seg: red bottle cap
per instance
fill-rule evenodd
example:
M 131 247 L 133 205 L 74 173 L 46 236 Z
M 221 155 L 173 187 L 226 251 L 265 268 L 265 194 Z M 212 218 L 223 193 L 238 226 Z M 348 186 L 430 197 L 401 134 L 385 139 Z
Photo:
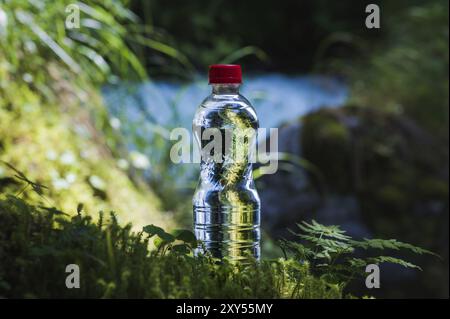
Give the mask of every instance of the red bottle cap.
M 240 65 L 226 64 L 216 64 L 209 67 L 209 84 L 232 83 L 242 83 L 242 73 Z

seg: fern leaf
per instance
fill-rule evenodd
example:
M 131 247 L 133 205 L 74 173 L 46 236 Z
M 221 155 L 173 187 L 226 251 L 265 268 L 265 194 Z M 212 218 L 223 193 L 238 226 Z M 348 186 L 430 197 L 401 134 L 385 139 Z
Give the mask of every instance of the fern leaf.
M 396 250 L 405 249 L 413 252 L 413 253 L 421 255 L 426 254 L 437 256 L 438 255 L 428 250 L 406 243 L 398 241 L 394 239 L 386 239 L 388 240 L 380 239 L 369 239 L 365 238 L 364 240 L 360 241 L 351 241 L 351 245 L 355 247 L 367 250 L 370 249 L 381 249 L 379 250 L 389 249 Z

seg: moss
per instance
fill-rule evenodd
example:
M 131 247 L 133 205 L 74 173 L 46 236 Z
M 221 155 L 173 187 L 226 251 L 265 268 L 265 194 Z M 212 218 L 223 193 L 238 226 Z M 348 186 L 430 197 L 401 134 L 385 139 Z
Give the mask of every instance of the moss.
M 301 141 L 300 143 L 304 153 L 307 158 L 313 159 L 314 164 L 318 165 L 327 181 L 336 189 L 343 192 L 347 191 L 350 187 L 348 180 L 342 178 L 342 172 L 349 171 L 350 154 L 351 144 L 350 135 L 348 129 L 343 124 L 338 121 L 330 114 L 319 112 L 308 115 L 302 119 Z M 331 159 L 334 165 L 329 165 Z
M 151 189 L 137 177 L 130 178 L 128 172 L 120 168 L 117 162 L 121 157 L 127 157 L 120 135 L 115 132 L 109 123 L 108 111 L 102 103 L 100 91 L 108 79 L 119 78 L 128 80 L 143 79 L 147 77 L 145 70 L 126 39 L 131 36 L 142 36 L 140 25 L 136 24 L 127 6 L 119 2 L 109 3 L 93 0 L 85 4 L 91 16 L 98 20 L 100 28 L 79 30 L 75 28 L 66 33 L 65 24 L 67 1 L 43 1 L 39 7 L 27 2 L 14 1 L 2 2 L 1 12 L 8 18 L 3 27 L 6 36 L 0 37 L 0 159 L 12 164 L 32 179 L 48 187 L 44 199 L 31 192 L 25 191 L 22 195 L 34 203 L 44 203 L 72 213 L 80 201 L 88 211 L 96 211 L 108 208 L 119 211 L 121 222 L 133 221 L 137 228 L 150 222 L 170 226 L 170 216 L 164 216 L 160 209 L 160 202 Z M 20 187 L 6 177 L 0 176 L 0 188 L 6 191 L 21 192 Z M 107 59 L 103 60 L 105 46 L 114 42 L 114 50 L 109 50 Z M 52 39 L 53 45 L 37 34 L 36 29 Z M 79 37 L 91 39 L 88 44 Z
M 391 207 L 395 207 L 395 210 L 404 210 L 408 208 L 408 197 L 405 193 L 403 189 L 402 189 L 397 186 L 391 185 L 387 185 L 381 188 L 380 188 L 376 195 L 377 200 L 382 204 Z
M 162 255 L 149 250 L 148 238 L 141 233 L 130 232 L 131 225 L 119 226 L 113 214 L 107 222 L 102 216 L 96 224 L 89 215 L 79 214 L 69 218 L 59 211 L 30 205 L 18 197 L 8 196 L 0 200 L 0 259 L 2 263 L 0 270 L 0 297 L 17 298 L 98 298 L 102 297 L 111 298 L 343 298 L 342 285 L 332 284 L 321 278 L 312 275 L 307 264 L 298 262 L 292 259 L 265 261 L 248 266 L 234 265 L 226 262 L 219 264 L 207 257 L 194 257 L 178 253 L 174 250 Z M 64 267 L 69 264 L 77 264 L 80 268 L 80 289 L 67 289 L 65 282 L 67 274 Z
M 421 183 L 419 183 L 418 188 L 419 186 L 419 190 L 425 197 L 429 197 L 432 198 L 436 196 L 438 196 L 444 198 L 448 196 L 449 190 L 449 185 L 445 181 L 439 180 L 432 178 L 426 177 L 422 179 Z
M 138 227 L 151 223 L 157 223 L 166 226 L 171 226 L 170 215 L 161 212 L 159 200 L 146 185 L 138 180 L 131 180 L 126 171 L 119 168 L 117 164 L 117 148 L 111 151 L 110 145 L 115 146 L 112 142 L 116 141 L 112 135 L 105 135 L 98 126 L 106 122 L 107 118 L 102 105 L 100 96 L 94 91 L 85 91 L 83 100 L 77 97 L 80 92 L 75 89 L 60 95 L 52 102 L 43 100 L 25 85 L 11 84 L 10 88 L 17 91 L 9 91 L 8 95 L 15 95 L 14 99 L 1 99 L 0 104 L 0 140 L 2 147 L 0 151 L 0 159 L 12 164 L 32 179 L 48 187 L 45 203 L 73 213 L 78 203 L 83 203 L 87 210 L 92 211 L 111 209 L 122 212 L 118 217 L 125 223 L 131 221 Z M 0 176 L 2 187 L 14 191 L 20 191 L 17 186 L 5 179 L 8 174 L 4 172 L 4 177 Z M 35 193 L 25 192 L 26 197 L 33 201 L 43 201 Z
M 409 119 L 395 114 L 371 108 L 350 105 L 338 110 L 322 110 L 303 117 L 303 128 L 300 142 L 303 146 L 303 155 L 323 172 L 331 191 L 341 193 L 354 193 L 362 198 L 370 211 L 372 205 L 386 205 L 396 211 L 409 214 L 413 204 L 421 200 L 446 200 L 448 191 L 445 172 L 447 153 L 444 147 L 431 139 L 427 132 L 422 129 Z

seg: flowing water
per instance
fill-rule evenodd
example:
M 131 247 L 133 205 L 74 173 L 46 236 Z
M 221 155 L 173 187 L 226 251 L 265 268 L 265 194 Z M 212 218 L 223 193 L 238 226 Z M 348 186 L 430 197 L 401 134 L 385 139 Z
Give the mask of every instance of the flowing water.
M 348 94 L 347 86 L 341 81 L 334 78 L 310 75 L 300 76 L 290 76 L 279 74 L 267 74 L 244 77 L 241 93 L 248 98 L 255 108 L 258 115 L 260 127 L 264 128 L 279 127 L 284 123 L 295 120 L 305 114 L 323 107 L 338 107 L 346 101 Z M 134 85 L 124 83 L 117 85 L 105 87 L 103 91 L 105 101 L 113 116 L 124 118 L 128 121 L 138 121 L 142 120 L 165 127 L 184 127 L 189 129 L 197 107 L 204 98 L 210 94 L 210 88 L 205 81 L 201 81 L 185 84 L 172 83 L 163 81 L 147 82 Z

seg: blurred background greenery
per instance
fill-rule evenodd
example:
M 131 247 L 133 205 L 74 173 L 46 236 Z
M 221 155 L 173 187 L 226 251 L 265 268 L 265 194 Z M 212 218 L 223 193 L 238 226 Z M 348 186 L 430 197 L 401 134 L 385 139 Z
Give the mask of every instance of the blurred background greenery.
M 395 238 L 416 244 L 439 253 L 444 260 L 416 260 L 425 270 L 421 274 L 387 267 L 380 291 L 368 291 L 361 287 L 353 288 L 382 297 L 448 297 L 448 2 L 444 0 L 376 1 L 381 10 L 381 29 L 367 29 L 364 24 L 366 3 L 359 1 L 160 1 L 95 0 L 75 2 L 62 0 L 47 1 L 0 0 L 0 159 L 14 165 L 34 180 L 48 186 L 45 199 L 25 190 L 22 195 L 31 201 L 45 201 L 66 211 L 74 211 L 81 201 L 88 211 L 116 210 L 120 222 L 132 222 L 137 229 L 152 222 L 165 227 L 180 226 L 189 227 L 191 222 L 191 197 L 196 178 L 196 168 L 170 163 L 168 133 L 173 126 L 188 125 L 192 113 L 205 95 L 207 65 L 214 63 L 242 63 L 249 95 L 264 123 L 271 115 L 262 105 L 280 101 L 287 110 L 276 125 L 280 127 L 281 147 L 288 154 L 278 174 L 257 178 L 263 204 L 264 256 L 278 256 L 271 239 L 287 235 L 286 230 L 292 223 L 313 217 L 326 224 L 339 224 L 353 235 Z M 0 189 L 1 193 L 22 191 L 9 176 L 8 167 L 0 168 Z M 67 29 L 65 23 L 70 3 L 80 8 L 80 28 Z M 336 89 L 346 97 L 326 100 L 324 96 Z M 160 112 L 168 115 L 161 120 Z

